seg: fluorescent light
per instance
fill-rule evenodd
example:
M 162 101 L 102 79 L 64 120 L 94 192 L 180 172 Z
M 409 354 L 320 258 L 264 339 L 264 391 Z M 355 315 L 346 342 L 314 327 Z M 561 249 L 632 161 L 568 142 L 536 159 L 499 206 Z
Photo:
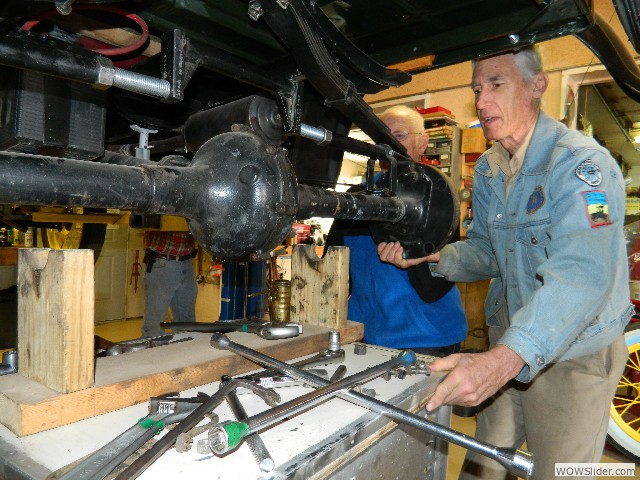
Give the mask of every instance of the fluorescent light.
M 640 144 L 640 135 L 636 135 L 638 136 L 634 136 L 633 140 L 635 144 Z

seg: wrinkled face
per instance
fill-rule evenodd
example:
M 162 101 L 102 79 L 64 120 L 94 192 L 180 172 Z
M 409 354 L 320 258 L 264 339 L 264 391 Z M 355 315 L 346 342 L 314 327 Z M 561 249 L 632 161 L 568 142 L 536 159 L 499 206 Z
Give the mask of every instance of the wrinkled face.
M 398 116 L 385 118 L 382 120 L 389 128 L 396 139 L 404 146 L 407 151 L 407 155 L 415 161 L 418 162 L 427 145 L 428 136 L 422 135 L 423 131 L 417 131 L 408 117 Z
M 515 61 L 514 55 L 508 54 L 480 60 L 476 63 L 473 75 L 472 85 L 478 116 L 486 138 L 490 140 L 498 141 L 508 150 L 515 154 L 515 148 L 521 144 L 537 116 L 539 99 L 546 86 L 546 79 L 544 85 L 540 84 L 542 74 L 537 74 L 530 83 L 525 83 Z

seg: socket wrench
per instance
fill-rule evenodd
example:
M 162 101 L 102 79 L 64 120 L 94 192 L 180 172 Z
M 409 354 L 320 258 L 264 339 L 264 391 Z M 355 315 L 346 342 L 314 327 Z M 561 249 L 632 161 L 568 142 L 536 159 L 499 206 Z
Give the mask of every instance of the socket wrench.
M 410 425 L 432 434 L 447 441 L 495 460 L 502 465 L 511 473 L 522 478 L 529 479 L 533 471 L 534 466 L 532 454 L 523 450 L 505 447 L 497 447 L 486 443 L 386 403 L 356 392 L 349 390 L 337 393 L 338 397 L 390 418 L 396 421 Z M 306 371 L 280 361 L 254 350 L 231 341 L 224 334 L 216 333 L 211 338 L 211 345 L 216 348 L 232 351 L 265 367 L 272 368 L 299 379 L 312 386 L 321 387 L 327 386 L 329 382 Z

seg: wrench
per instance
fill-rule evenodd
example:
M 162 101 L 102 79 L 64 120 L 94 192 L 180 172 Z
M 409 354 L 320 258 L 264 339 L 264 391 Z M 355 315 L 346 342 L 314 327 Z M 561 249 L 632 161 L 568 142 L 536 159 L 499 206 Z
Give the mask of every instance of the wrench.
M 170 395 L 150 398 L 150 414 L 100 449 L 91 454 L 70 470 L 58 478 L 58 480 L 102 480 L 119 465 L 167 425 L 178 422 L 185 418 L 200 405 L 207 400 L 208 396 L 201 394 L 193 398 L 181 398 Z
M 268 472 L 274 469 L 275 463 L 260 436 L 257 433 L 246 438 L 247 444 L 257 463 L 260 470 L 264 472 Z M 230 391 L 227 396 L 227 401 L 237 420 L 241 421 L 245 420 L 248 416 L 235 391 Z M 221 379 L 221 384 L 227 383 L 232 380 L 231 377 L 224 375 Z
M 345 356 L 345 351 L 341 349 L 339 343 L 333 342 L 330 341 L 330 345 L 328 349 L 319 352 L 315 355 L 306 359 L 301 360 L 289 365 L 301 368 L 309 368 L 315 366 L 337 363 L 343 363 Z M 272 377 L 275 378 L 282 378 L 282 374 L 278 371 L 273 369 L 267 369 L 260 372 L 240 377 L 246 379 L 254 379 L 255 377 L 266 378 Z M 300 384 L 304 384 L 304 382 L 300 382 Z
M 532 454 L 523 450 L 503 447 L 498 447 L 485 443 L 456 431 L 438 424 L 389 404 L 353 391 L 338 392 L 338 397 L 388 417 L 398 422 L 408 424 L 432 434 L 449 442 L 478 453 L 497 461 L 513 474 L 522 478 L 529 479 L 534 467 Z M 233 342 L 223 334 L 217 333 L 211 337 L 211 345 L 216 348 L 232 351 L 263 366 L 275 369 L 299 379 L 312 386 L 321 387 L 327 386 L 329 382 L 306 371 L 277 360 L 252 349 Z
M 282 374 L 273 370 L 269 370 L 269 372 L 259 372 L 241 377 L 244 380 L 252 381 L 254 383 L 263 387 L 272 389 L 274 388 L 296 386 L 305 385 L 305 383 L 291 376 Z M 323 378 L 328 378 L 328 372 L 324 369 L 311 369 L 310 372 Z
M 116 480 L 135 479 L 163 454 L 173 446 L 180 435 L 191 430 L 210 412 L 223 402 L 228 393 L 240 387 L 247 388 L 252 390 L 257 393 L 271 406 L 275 406 L 280 400 L 280 396 L 272 390 L 263 389 L 250 382 L 239 379 L 234 379 L 229 382 L 220 386 L 220 389 L 194 410 L 161 438 L 147 451 L 141 455 L 116 477 Z
M 223 422 L 209 432 L 209 446 L 215 454 L 222 455 L 238 447 L 242 440 L 246 437 L 261 431 L 283 420 L 296 415 L 312 407 L 317 404 L 335 396 L 341 392 L 379 376 L 384 372 L 400 366 L 410 366 L 416 359 L 416 355 L 411 351 L 405 351 L 388 361 L 342 379 L 334 383 L 328 383 L 323 387 L 241 421 L 231 422 Z
M 226 333 L 236 331 L 254 333 L 263 338 L 269 340 L 291 338 L 299 335 L 299 327 L 295 325 L 275 325 L 268 322 L 227 322 L 222 321 L 213 323 L 195 322 L 164 322 L 160 323 L 160 328 L 167 328 L 176 331 L 216 332 Z

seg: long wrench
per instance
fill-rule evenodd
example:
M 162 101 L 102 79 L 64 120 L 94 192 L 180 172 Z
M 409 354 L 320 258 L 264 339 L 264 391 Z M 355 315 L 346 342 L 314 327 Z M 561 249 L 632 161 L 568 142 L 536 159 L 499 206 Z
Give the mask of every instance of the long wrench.
M 221 386 L 217 392 L 213 394 L 203 403 L 155 443 L 149 450 L 145 452 L 123 471 L 118 474 L 116 480 L 135 479 L 148 468 L 157 459 L 174 445 L 179 435 L 188 431 L 195 427 L 206 415 L 224 401 L 228 393 L 240 387 L 247 388 L 257 392 L 267 393 L 269 395 L 263 397 L 271 407 L 276 405 L 280 398 L 278 394 L 272 390 L 263 389 L 250 382 L 239 379 L 234 379 Z
M 167 425 L 181 421 L 208 399 L 208 396 L 200 396 L 193 398 L 183 398 L 168 396 L 150 398 L 150 414 L 107 444 L 87 457 L 71 469 L 59 477 L 58 480 L 102 480 L 133 453 L 137 450 Z
M 338 393 L 338 397 L 368 409 L 402 423 L 410 425 L 430 433 L 449 442 L 483 455 L 500 463 L 511 473 L 522 478 L 529 479 L 533 471 L 534 466 L 532 454 L 523 450 L 504 447 L 497 447 L 438 424 L 389 404 L 350 390 Z M 211 338 L 211 345 L 215 348 L 231 351 L 251 360 L 260 365 L 278 370 L 301 380 L 310 385 L 318 387 L 326 387 L 329 382 L 306 371 L 277 360 L 260 352 L 230 341 L 228 337 L 222 334 L 216 333 Z
M 247 444 L 257 463 L 260 470 L 264 472 L 268 472 L 274 469 L 275 465 L 274 461 L 260 436 L 256 433 L 248 436 L 246 439 Z M 247 420 L 248 416 L 235 391 L 230 391 L 227 395 L 227 401 L 233 413 L 238 421 L 242 421 Z M 222 375 L 220 383 L 224 384 L 232 380 L 230 376 Z
M 273 408 L 248 418 L 240 422 L 223 422 L 209 432 L 209 444 L 212 451 L 218 455 L 222 455 L 238 447 L 244 438 L 261 431 L 285 419 L 296 415 L 312 407 L 317 404 L 335 396 L 340 392 L 382 375 L 386 371 L 401 366 L 408 366 L 415 362 L 417 356 L 411 351 L 404 351 L 397 357 L 335 382 L 284 403 Z
M 268 322 L 233 322 L 219 321 L 210 323 L 200 322 L 164 322 L 160 323 L 161 328 L 167 328 L 176 331 L 213 332 L 221 332 L 225 333 L 232 332 L 244 332 L 253 333 L 262 338 L 270 340 L 283 339 L 295 337 L 299 335 L 299 327 L 295 325 L 279 325 Z

